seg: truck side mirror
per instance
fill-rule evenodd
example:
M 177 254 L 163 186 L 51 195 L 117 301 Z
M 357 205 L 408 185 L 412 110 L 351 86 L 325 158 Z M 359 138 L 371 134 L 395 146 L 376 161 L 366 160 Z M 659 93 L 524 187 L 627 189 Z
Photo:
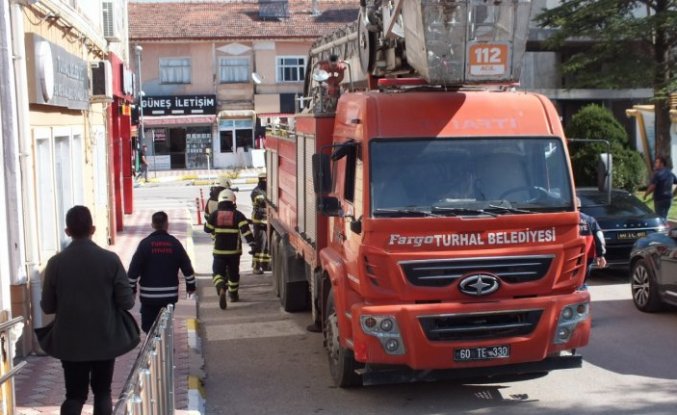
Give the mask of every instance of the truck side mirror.
M 329 196 L 318 196 L 316 199 L 316 208 L 318 212 L 326 216 L 330 216 L 339 217 L 341 214 L 341 206 L 338 198 Z
M 330 160 L 330 156 L 328 155 L 319 153 L 312 156 L 313 186 L 316 194 L 325 194 L 331 191 L 332 182 Z
M 609 191 L 612 187 L 612 173 L 613 161 L 611 153 L 601 153 L 598 160 L 597 167 L 597 187 L 600 192 L 605 192 Z

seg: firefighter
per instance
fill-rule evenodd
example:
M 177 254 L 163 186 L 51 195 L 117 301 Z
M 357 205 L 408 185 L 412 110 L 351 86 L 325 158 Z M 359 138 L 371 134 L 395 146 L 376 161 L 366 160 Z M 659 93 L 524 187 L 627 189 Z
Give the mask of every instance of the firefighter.
M 236 195 L 231 189 L 225 189 L 218 195 L 218 209 L 211 213 L 204 227 L 204 231 L 214 235 L 213 260 L 213 281 L 219 297 L 219 305 L 221 309 L 227 309 L 226 291 L 231 302 L 239 301 L 238 291 L 240 278 L 239 267 L 242 250 L 240 234 L 250 246 L 251 252 L 255 251 L 254 240 L 246 217 L 235 208 Z
M 258 185 L 251 191 L 252 209 L 253 207 L 252 215 L 253 233 L 256 249 L 253 255 L 253 261 L 252 265 L 254 274 L 263 274 L 264 271 L 269 271 L 271 259 L 269 254 L 267 232 L 266 200 L 267 182 L 266 173 L 260 173 L 258 177 Z
M 206 223 L 211 213 L 217 210 L 218 202 L 218 197 L 221 192 L 226 189 L 229 189 L 234 191 L 238 191 L 238 189 L 233 187 L 231 181 L 225 177 L 221 177 L 217 186 L 212 186 L 210 189 L 209 200 L 208 198 L 207 202 L 204 207 L 204 220 Z

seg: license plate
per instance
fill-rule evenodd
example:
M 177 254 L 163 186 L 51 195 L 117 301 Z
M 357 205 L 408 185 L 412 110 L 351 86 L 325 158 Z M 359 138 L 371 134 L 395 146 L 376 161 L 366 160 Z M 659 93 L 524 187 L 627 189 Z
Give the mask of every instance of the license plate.
M 630 231 L 626 232 L 619 232 L 617 235 L 617 239 L 622 240 L 633 240 L 641 238 L 647 236 L 648 233 L 645 231 Z
M 455 349 L 454 354 L 454 361 L 470 361 L 479 360 L 502 359 L 510 357 L 510 345 L 501 345 L 499 346 L 480 347 L 468 348 L 463 348 Z

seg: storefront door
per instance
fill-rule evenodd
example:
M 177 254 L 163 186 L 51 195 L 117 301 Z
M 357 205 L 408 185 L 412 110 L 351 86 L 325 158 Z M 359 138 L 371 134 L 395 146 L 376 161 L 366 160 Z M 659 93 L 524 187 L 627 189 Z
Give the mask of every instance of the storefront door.
M 186 128 L 171 128 L 169 131 L 169 141 L 170 161 L 171 169 L 182 169 L 186 168 Z

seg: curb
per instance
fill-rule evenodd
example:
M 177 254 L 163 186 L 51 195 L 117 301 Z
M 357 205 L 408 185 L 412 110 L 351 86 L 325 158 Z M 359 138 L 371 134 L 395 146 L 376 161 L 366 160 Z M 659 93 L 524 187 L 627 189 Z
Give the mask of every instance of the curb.
M 197 318 L 188 318 L 186 321 L 186 328 L 189 351 L 188 362 L 189 371 L 188 376 L 188 413 L 192 415 L 204 414 L 206 409 L 206 400 L 203 382 L 205 375 L 203 370 L 204 364 L 204 357 L 202 351 L 202 343 L 199 334 L 199 323 Z M 195 263 L 195 246 L 193 238 L 193 223 L 188 223 L 186 250 L 192 262 Z M 197 293 L 193 298 L 197 315 Z M 190 219 L 190 212 L 188 216 Z
M 191 413 L 195 412 L 201 414 L 205 414 L 206 404 L 205 392 L 203 385 L 204 373 L 200 368 L 204 365 L 204 359 L 202 353 L 201 341 L 198 334 L 198 321 L 195 319 L 190 319 L 186 321 L 189 347 L 190 348 L 189 363 L 188 390 L 188 409 Z M 200 372 L 197 376 L 194 372 Z

